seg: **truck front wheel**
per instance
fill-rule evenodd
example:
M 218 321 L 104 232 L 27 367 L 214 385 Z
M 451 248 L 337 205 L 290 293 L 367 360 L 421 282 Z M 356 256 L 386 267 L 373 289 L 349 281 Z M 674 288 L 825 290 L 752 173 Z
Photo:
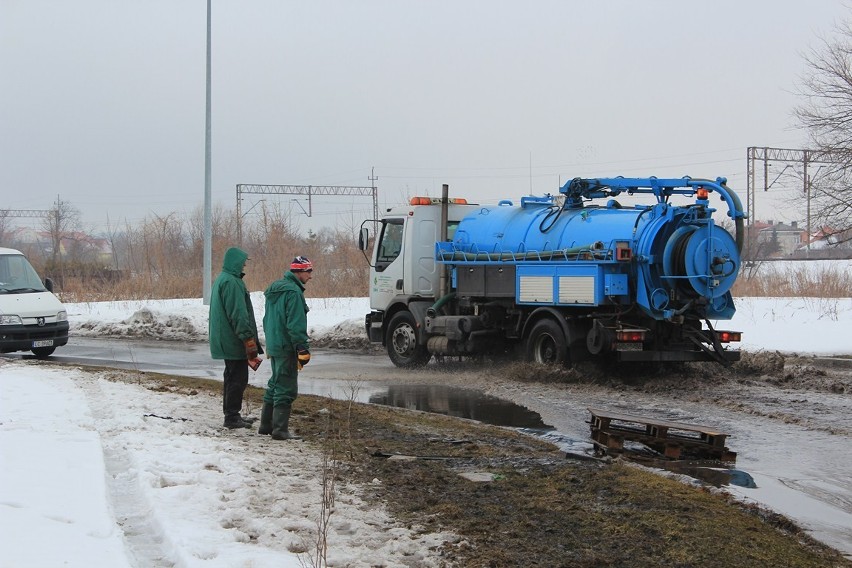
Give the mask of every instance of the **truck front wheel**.
M 409 311 L 401 311 L 392 317 L 387 329 L 387 352 L 392 362 L 398 367 L 407 368 L 417 367 L 425 365 L 431 357 L 425 346 L 419 344 L 415 319 Z
M 526 355 L 528 361 L 542 364 L 563 365 L 568 363 L 567 341 L 564 333 L 559 324 L 551 319 L 543 319 L 534 325 L 526 341 Z

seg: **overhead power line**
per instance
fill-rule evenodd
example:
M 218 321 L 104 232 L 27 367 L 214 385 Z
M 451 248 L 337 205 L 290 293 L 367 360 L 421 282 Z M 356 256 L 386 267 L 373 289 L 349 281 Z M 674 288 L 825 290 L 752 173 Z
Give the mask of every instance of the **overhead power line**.
M 373 207 L 373 218 L 378 220 L 378 210 L 377 187 L 374 182 L 378 179 L 374 174 L 368 179 L 374 184 L 368 187 L 364 186 L 304 185 L 249 184 L 237 184 L 236 189 L 236 200 L 238 235 L 239 241 L 242 242 L 242 194 L 305 195 L 308 199 L 308 210 L 304 212 L 308 217 L 312 217 L 312 196 L 357 196 L 372 197 Z
M 757 175 L 758 165 L 762 163 L 763 192 L 768 191 L 788 169 L 795 172 L 797 166 L 801 166 L 801 179 L 803 192 L 806 197 L 806 228 L 808 235 L 808 250 L 810 246 L 810 240 L 812 235 L 811 218 L 811 195 L 813 178 L 822 167 L 837 166 L 844 163 L 843 157 L 836 152 L 816 150 L 761 147 L 747 147 L 747 182 L 746 209 L 748 213 L 748 224 L 750 225 L 757 220 L 755 210 L 755 195 L 757 191 Z M 811 174 L 808 169 L 817 165 L 816 173 Z M 783 168 L 777 173 L 778 166 L 783 164 Z M 770 175 L 775 175 L 774 179 L 770 183 Z

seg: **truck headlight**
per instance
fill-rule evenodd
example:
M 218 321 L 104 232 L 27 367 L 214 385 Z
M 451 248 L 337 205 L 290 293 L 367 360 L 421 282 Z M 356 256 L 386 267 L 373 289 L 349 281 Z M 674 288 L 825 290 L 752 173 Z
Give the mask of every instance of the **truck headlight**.
M 65 311 L 59 311 L 57 315 L 56 321 L 59 322 L 63 321 L 67 321 L 67 312 Z
M 0 325 L 22 325 L 22 319 L 17 315 L 0 315 Z

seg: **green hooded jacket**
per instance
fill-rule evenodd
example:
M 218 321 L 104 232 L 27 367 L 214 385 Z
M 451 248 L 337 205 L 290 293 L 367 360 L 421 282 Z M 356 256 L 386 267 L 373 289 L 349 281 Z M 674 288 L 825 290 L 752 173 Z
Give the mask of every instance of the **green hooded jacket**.
M 216 359 L 228 359 L 233 360 L 246 359 L 246 351 L 244 341 L 253 338 L 257 341 L 259 353 L 263 353 L 260 345 L 254 312 L 248 291 L 242 278 L 243 270 L 248 254 L 239 248 L 233 247 L 227 250 L 224 256 L 222 271 L 213 283 L 210 302 L 208 330 L 211 358 Z
M 272 357 L 282 357 L 292 355 L 298 346 L 309 350 L 309 342 L 307 332 L 307 313 L 309 309 L 304 298 L 304 286 L 294 273 L 288 271 L 282 278 L 272 283 L 265 292 L 265 312 L 263 320 L 268 355 Z

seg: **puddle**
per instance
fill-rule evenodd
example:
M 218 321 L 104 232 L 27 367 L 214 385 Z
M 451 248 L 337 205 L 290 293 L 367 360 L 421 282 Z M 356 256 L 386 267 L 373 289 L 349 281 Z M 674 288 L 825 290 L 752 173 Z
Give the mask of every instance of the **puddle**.
M 573 438 L 544 423 L 539 414 L 524 407 L 503 399 L 487 395 L 475 390 L 441 385 L 393 385 L 388 387 L 375 383 L 362 383 L 354 394 L 351 381 L 324 380 L 320 381 L 305 381 L 304 385 L 300 384 L 300 391 L 304 394 L 313 394 L 343 399 L 352 397 L 357 401 L 440 414 L 479 421 L 488 424 L 515 428 L 552 443 L 569 457 L 586 459 L 595 457 L 595 448 L 590 439 Z M 654 459 L 647 456 L 637 462 L 650 467 L 688 476 L 718 488 L 735 486 L 746 489 L 756 489 L 757 485 L 753 477 L 743 470 L 726 468 L 721 462 L 707 461 L 674 461 Z M 636 450 L 648 449 L 638 443 Z
M 539 414 L 517 404 L 473 390 L 439 385 L 393 385 L 384 392 L 372 394 L 369 398 L 370 403 L 422 411 L 469 419 L 493 425 L 546 430 L 553 430 L 552 426 L 546 425 Z
M 688 476 L 718 488 L 734 486 L 750 489 L 756 489 L 757 485 L 752 475 L 740 469 L 729 469 L 718 463 L 714 462 L 703 464 L 699 462 L 682 462 L 674 461 L 670 462 L 660 460 L 645 465 Z
M 545 424 L 539 414 L 517 404 L 473 390 L 439 385 L 394 385 L 381 392 L 375 392 L 368 397 L 370 403 L 422 411 L 469 419 L 489 424 L 516 428 L 553 443 L 569 456 L 580 458 L 594 456 L 594 445 L 588 440 L 578 440 L 558 432 L 551 426 Z M 718 462 L 675 462 L 664 460 L 640 460 L 645 465 L 688 476 L 717 487 L 736 486 L 744 488 L 757 488 L 756 484 L 751 475 L 742 470 L 726 468 Z

